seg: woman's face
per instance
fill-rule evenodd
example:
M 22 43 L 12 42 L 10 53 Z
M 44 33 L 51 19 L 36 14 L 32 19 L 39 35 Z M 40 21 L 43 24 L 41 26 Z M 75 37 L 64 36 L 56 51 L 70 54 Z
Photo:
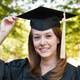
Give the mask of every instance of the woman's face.
M 32 28 L 33 40 L 33 44 L 36 52 L 43 58 L 49 57 L 53 55 L 53 57 L 55 53 L 56 54 L 57 49 L 57 45 L 59 42 L 58 38 L 56 37 L 52 29 L 49 29 L 44 31 L 40 31 L 33 29 Z

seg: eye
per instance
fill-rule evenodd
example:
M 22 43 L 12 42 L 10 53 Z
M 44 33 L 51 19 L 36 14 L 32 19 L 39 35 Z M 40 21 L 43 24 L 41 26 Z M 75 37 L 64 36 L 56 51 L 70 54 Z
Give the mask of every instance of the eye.
M 40 38 L 41 37 L 37 36 L 33 38 L 36 39 L 36 40 Z
M 52 36 L 50 35 L 45 36 L 48 38 L 49 38 Z

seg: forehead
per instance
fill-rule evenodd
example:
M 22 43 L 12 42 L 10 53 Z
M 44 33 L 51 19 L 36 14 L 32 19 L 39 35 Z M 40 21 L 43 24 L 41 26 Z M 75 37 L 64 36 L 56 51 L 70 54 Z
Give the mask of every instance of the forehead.
M 53 33 L 53 32 L 52 28 L 42 31 L 37 30 L 32 28 L 31 30 L 33 35 L 36 34 L 44 34 L 42 33 L 46 34 L 49 33 Z

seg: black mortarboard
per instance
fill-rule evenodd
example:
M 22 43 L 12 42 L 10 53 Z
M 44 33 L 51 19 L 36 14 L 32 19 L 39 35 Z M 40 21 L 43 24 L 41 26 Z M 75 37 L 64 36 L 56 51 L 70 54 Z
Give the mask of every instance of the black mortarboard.
M 18 16 L 18 17 L 31 20 L 30 23 L 31 27 L 37 30 L 44 31 L 42 30 L 46 30 L 53 27 L 60 27 L 60 22 L 58 21 L 61 21 L 63 17 L 63 11 L 60 11 L 48 8 L 44 7 L 40 6 L 42 7 L 39 7 L 30 11 L 27 12 Z M 67 13 L 66 14 L 66 18 L 71 18 L 69 17 L 77 16 L 75 14 Z

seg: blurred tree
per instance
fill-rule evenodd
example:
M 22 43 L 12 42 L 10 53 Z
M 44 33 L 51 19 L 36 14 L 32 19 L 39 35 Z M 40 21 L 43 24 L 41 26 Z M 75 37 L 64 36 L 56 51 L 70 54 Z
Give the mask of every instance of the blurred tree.
M 0 21 L 5 17 L 11 15 L 11 16 L 13 15 L 20 14 L 27 11 L 28 9 L 28 11 L 33 8 L 35 8 L 39 6 L 45 6 L 53 8 L 59 10 L 61 10 L 77 14 L 77 16 L 73 18 L 68 20 L 66 26 L 67 26 L 66 29 L 66 49 L 68 56 L 69 58 L 69 56 L 74 57 L 80 55 L 80 35 L 79 37 L 80 33 L 80 7 L 79 3 L 80 5 L 80 0 L 62 0 L 62 2 L 57 0 L 0 0 Z M 0 47 L 0 55 L 1 53 L 0 57 L 6 61 L 10 58 L 14 58 L 14 59 L 18 58 L 22 58 L 27 56 L 28 50 L 27 44 L 28 40 L 28 37 L 30 29 L 28 21 L 27 22 L 26 24 L 26 20 L 22 19 L 18 19 L 15 26 L 13 30 L 9 36 L 7 38 Z
M 0 58 L 5 60 L 6 61 L 9 59 L 14 59 L 21 58 L 25 56 L 27 56 L 28 50 L 27 46 L 28 38 L 29 30 L 30 32 L 29 23 L 28 25 L 29 22 L 26 23 L 26 20 L 22 19 L 18 19 L 14 28 L 7 38 L 5 40 L 1 46 L 0 47 Z M 23 4 L 21 4 L 21 8 L 19 4 L 18 6 L 19 1 L 25 1 L 23 0 L 0 0 L 0 22 L 4 17 L 9 16 L 16 15 L 17 14 L 22 13 L 27 9 L 24 9 L 22 8 Z

